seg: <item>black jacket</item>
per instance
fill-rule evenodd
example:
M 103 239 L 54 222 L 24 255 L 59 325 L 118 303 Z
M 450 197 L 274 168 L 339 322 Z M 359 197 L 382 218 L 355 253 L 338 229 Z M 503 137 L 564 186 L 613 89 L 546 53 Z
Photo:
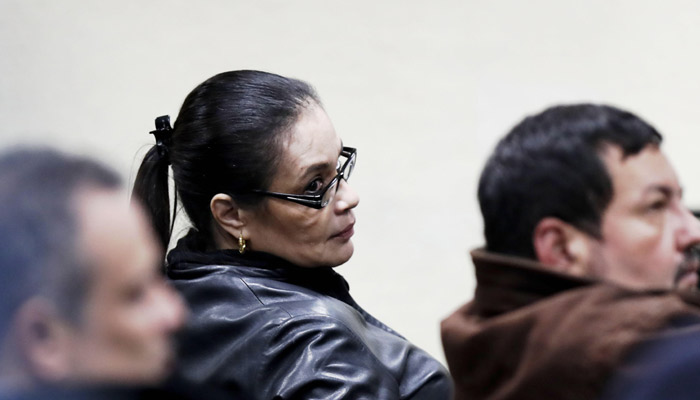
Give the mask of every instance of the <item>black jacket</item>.
M 171 376 L 168 380 L 158 385 L 139 385 L 123 383 L 90 383 L 78 384 L 78 383 L 58 385 L 47 384 L 19 391 L 13 390 L 9 387 L 0 386 L 0 400 L 160 400 L 164 399 L 173 400 L 242 400 L 248 398 L 238 393 L 224 393 L 208 386 L 192 383 L 177 376 Z
M 190 379 L 247 392 L 251 399 L 450 399 L 452 389 L 449 375 L 440 363 L 360 308 L 350 296 L 346 281 L 331 268 L 300 268 L 272 255 L 263 253 L 248 253 L 241 255 L 232 250 L 204 252 L 191 233 L 168 255 L 168 275 L 191 307 L 191 317 L 181 345 L 181 373 Z

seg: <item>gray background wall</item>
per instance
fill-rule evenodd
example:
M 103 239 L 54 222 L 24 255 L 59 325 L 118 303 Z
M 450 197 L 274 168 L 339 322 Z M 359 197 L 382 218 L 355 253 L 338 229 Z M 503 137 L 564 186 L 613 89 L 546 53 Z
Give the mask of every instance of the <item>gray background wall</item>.
M 475 192 L 479 171 L 497 139 L 522 117 L 556 103 L 580 101 L 606 102 L 633 110 L 654 124 L 666 137 L 665 151 L 672 159 L 686 187 L 687 203 L 700 208 L 700 175 L 697 168 L 700 91 L 700 3 L 692 1 L 591 0 L 413 1 L 339 0 L 255 1 L 217 0 L 180 1 L 148 0 L 0 0 L 0 149 L 18 143 L 41 143 L 90 154 L 112 165 L 131 181 L 151 138 L 154 117 L 168 113 L 174 118 L 186 94 L 197 84 L 217 72 L 245 68 L 266 70 L 307 80 L 317 88 L 343 141 L 359 148 L 358 167 L 351 183 L 361 195 L 355 239 L 356 255 L 338 270 L 348 278 L 358 303 L 442 360 L 438 321 L 472 296 L 474 281 L 468 250 L 482 244 L 481 223 Z

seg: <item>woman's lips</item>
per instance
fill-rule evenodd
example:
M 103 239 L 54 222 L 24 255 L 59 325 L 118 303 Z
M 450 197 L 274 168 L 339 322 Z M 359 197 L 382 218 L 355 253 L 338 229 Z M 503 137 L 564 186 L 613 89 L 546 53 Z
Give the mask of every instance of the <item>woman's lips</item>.
M 354 223 L 351 223 L 344 229 L 340 232 L 332 236 L 332 238 L 340 238 L 346 240 L 350 239 L 354 234 Z

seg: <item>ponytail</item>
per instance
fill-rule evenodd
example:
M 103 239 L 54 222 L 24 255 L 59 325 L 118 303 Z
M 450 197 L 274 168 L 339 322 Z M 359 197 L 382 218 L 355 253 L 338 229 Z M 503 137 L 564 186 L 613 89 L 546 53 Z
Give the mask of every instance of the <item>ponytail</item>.
M 172 133 L 168 115 L 156 118 L 156 130 L 149 133 L 156 135 L 156 144 L 146 154 L 139 168 L 132 193 L 132 202 L 137 198 L 145 208 L 164 251 L 167 250 L 171 235 L 176 214 L 176 204 L 173 208 L 172 222 L 170 215 L 170 206 L 168 176 L 170 162 L 169 157 L 170 134 Z M 177 200 L 177 190 L 175 195 Z

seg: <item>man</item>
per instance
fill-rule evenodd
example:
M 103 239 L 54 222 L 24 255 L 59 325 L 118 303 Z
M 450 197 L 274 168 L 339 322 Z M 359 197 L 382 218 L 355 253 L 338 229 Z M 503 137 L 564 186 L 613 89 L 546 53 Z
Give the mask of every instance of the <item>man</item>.
M 584 104 L 552 107 L 519 123 L 498 145 L 481 174 L 478 194 L 484 221 L 486 248 L 472 251 L 478 285 L 473 300 L 443 322 L 442 333 L 447 360 L 456 385 L 458 399 L 489 399 L 596 398 L 613 372 L 619 370 L 630 349 L 661 331 L 680 325 L 694 325 L 700 321 L 700 309 L 687 303 L 697 301 L 689 292 L 686 300 L 670 289 L 690 289 L 697 286 L 698 257 L 694 247 L 700 243 L 700 224 L 682 203 L 682 190 L 675 173 L 660 148 L 662 137 L 655 129 L 631 113 L 610 106 Z
M 160 269 L 162 254 L 141 210 L 136 206 L 129 207 L 126 194 L 121 190 L 119 178 L 113 172 L 90 160 L 68 156 L 49 150 L 17 150 L 0 157 L 0 320 L 0 391 L 6 395 L 48 392 L 55 393 L 68 387 L 143 386 L 157 385 L 169 375 L 173 361 L 172 335 L 183 323 L 185 310 L 182 301 L 165 282 Z

